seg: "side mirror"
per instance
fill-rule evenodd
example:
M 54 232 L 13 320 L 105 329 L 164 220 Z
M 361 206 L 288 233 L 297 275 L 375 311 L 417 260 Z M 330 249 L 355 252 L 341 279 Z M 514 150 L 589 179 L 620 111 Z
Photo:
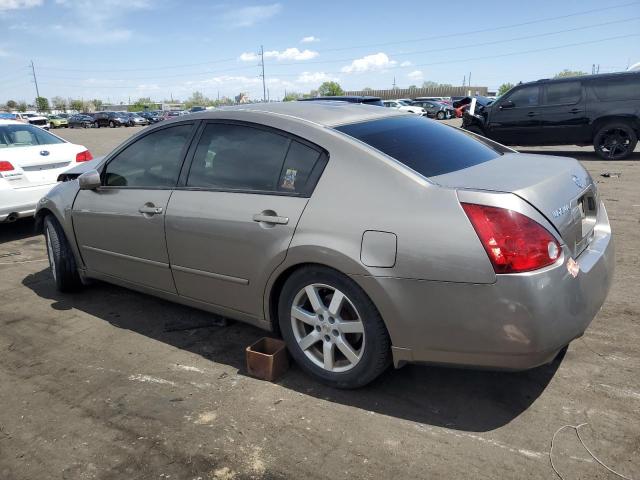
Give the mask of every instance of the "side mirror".
M 510 100 L 502 103 L 499 108 L 502 110 L 503 109 L 510 109 L 515 107 L 515 104 L 511 101 Z
M 101 186 L 101 180 L 99 172 L 95 170 L 90 170 L 85 172 L 78 177 L 79 187 L 82 190 L 94 190 Z

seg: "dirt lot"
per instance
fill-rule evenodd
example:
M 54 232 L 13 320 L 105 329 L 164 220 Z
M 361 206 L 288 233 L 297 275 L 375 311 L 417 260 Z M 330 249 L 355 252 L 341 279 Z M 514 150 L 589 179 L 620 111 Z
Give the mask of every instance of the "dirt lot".
M 549 462 L 550 439 L 561 426 L 588 423 L 581 430 L 585 443 L 603 461 L 622 474 L 636 478 L 640 475 L 640 298 L 638 287 L 640 279 L 640 152 L 628 161 L 607 163 L 597 160 L 590 148 L 527 148 L 579 157 L 597 180 L 614 228 L 617 256 L 615 283 L 606 304 L 583 338 L 572 343 L 563 361 L 523 373 L 498 373 L 416 366 L 390 371 L 369 387 L 356 391 L 337 391 L 318 385 L 294 367 L 275 385 L 246 376 L 243 349 L 264 333 L 239 323 L 213 327 L 207 314 L 105 284 L 97 284 L 76 295 L 61 295 L 53 289 L 42 238 L 33 234 L 31 220 L 0 227 L 0 479 L 96 479 L 393 478 L 555 478 Z M 616 478 L 590 458 L 571 429 L 559 432 L 554 449 L 554 463 L 566 479 Z M 96 156 L 105 153 L 135 130 L 117 129 L 55 131 L 66 138 L 89 147 Z M 604 171 L 620 173 L 620 177 L 601 178 Z

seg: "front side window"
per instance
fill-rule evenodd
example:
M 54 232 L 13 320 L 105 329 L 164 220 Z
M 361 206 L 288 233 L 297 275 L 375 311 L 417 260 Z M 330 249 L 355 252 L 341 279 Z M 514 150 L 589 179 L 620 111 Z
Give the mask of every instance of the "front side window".
M 139 139 L 127 147 L 109 162 L 103 175 L 104 185 L 118 187 L 159 188 L 165 188 L 174 187 L 177 182 L 186 146 L 192 130 L 192 124 L 187 124 L 167 128 L 155 131 Z
M 537 106 L 539 103 L 539 96 L 540 90 L 538 86 L 532 86 L 528 87 L 524 87 L 516 91 L 505 100 L 513 103 L 514 107 L 526 107 Z
M 243 125 L 214 123 L 206 126 L 196 150 L 187 180 L 187 187 L 214 189 L 302 194 L 307 193 L 314 169 L 320 156 L 319 151 L 278 133 Z
M 0 126 L 0 149 L 10 147 L 18 147 L 57 144 L 64 143 L 64 141 L 40 128 L 25 124 L 10 124 Z
M 581 97 L 581 82 L 562 82 L 560 83 L 551 83 L 546 86 L 546 95 L 545 104 L 550 105 L 564 105 L 577 103 Z

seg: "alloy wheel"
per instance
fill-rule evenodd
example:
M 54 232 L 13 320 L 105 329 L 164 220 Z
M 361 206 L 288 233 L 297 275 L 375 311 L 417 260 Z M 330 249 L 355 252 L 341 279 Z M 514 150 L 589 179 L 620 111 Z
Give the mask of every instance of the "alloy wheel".
M 310 360 L 317 366 L 327 371 L 336 373 L 349 371 L 358 364 L 363 355 L 365 347 L 364 325 L 358 312 L 351 300 L 341 291 L 331 286 L 323 284 L 310 284 L 300 290 L 294 298 L 291 309 L 291 321 L 293 333 L 298 346 L 306 356 Z
M 599 151 L 603 152 L 604 156 L 610 159 L 625 155 L 629 150 L 631 143 L 631 139 L 625 130 L 618 128 L 613 128 L 603 133 L 598 144 Z

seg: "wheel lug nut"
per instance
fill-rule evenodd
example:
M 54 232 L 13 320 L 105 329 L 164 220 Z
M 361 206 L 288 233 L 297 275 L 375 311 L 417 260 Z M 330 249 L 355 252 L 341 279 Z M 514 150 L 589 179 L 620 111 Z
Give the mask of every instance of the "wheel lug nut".
M 321 329 L 320 325 L 316 325 L 315 328 L 315 330 L 319 332 Z
M 335 322 L 335 318 L 331 317 L 329 317 L 329 322 L 330 324 L 334 324 Z
M 339 331 L 337 329 L 333 329 L 335 330 L 332 330 L 332 334 L 337 337 L 338 335 L 339 337 Z
M 325 341 L 330 342 L 331 340 L 330 336 L 329 335 L 325 335 L 324 337 Z

